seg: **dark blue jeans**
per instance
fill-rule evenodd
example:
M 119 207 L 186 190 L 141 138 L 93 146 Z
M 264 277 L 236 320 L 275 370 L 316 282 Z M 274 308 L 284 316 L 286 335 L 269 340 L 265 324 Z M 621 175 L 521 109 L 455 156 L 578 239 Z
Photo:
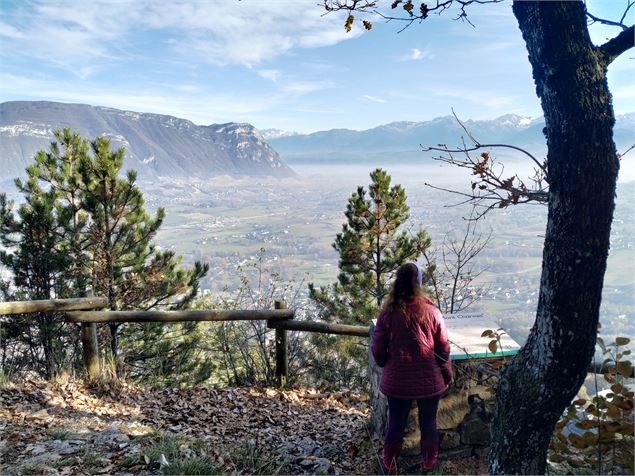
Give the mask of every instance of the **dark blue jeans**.
M 399 399 L 387 396 L 388 404 L 388 422 L 384 445 L 384 466 L 392 470 L 396 469 L 396 462 L 400 454 L 405 430 L 408 421 L 408 417 L 413 400 Z M 421 463 L 425 470 L 431 468 L 435 465 L 438 454 L 438 435 L 436 425 L 436 418 L 439 396 L 417 400 L 419 426 L 421 434 Z

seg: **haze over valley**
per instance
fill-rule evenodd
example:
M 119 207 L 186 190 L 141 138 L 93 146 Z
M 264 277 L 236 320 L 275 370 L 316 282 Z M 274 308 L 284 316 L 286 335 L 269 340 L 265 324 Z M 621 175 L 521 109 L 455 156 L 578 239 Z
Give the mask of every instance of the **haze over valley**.
M 166 207 L 166 221 L 157 237 L 157 242 L 183 255 L 190 262 L 197 259 L 209 262 L 212 270 L 201 286 L 214 295 L 222 294 L 225 288 L 235 289 L 240 286 L 241 273 L 235 269 L 239 264 L 256 284 L 258 274 L 255 267 L 261 257 L 264 271 L 280 273 L 282 281 L 293 283 L 286 297 L 302 305 L 308 304 L 306 283 L 331 284 L 336 280 L 338 256 L 332 246 L 336 233 L 341 231 L 347 199 L 358 185 L 368 186 L 370 168 L 363 166 L 344 166 L 316 167 L 295 165 L 298 177 L 284 180 L 264 179 L 223 179 L 198 182 L 147 183 L 143 185 L 149 205 Z M 477 266 L 486 270 L 475 284 L 488 289 L 487 295 L 470 309 L 483 312 L 501 325 L 520 343 L 524 341 L 535 316 L 539 284 L 544 230 L 546 223 L 546 206 L 525 205 L 492 212 L 479 222 L 477 231 L 486 234 L 492 230 L 492 243 L 479 255 Z M 602 312 L 604 336 L 631 335 L 635 334 L 635 305 L 632 298 L 635 292 L 635 263 L 632 259 L 635 245 L 635 182 L 619 183 L 610 255 L 605 282 Z M 468 186 L 469 177 L 446 166 L 423 165 L 385 167 L 395 182 L 405 187 L 411 212 L 411 225 L 415 229 L 422 225 L 432 238 L 433 246 L 440 245 L 446 233 L 461 235 L 469 207 L 446 207 L 458 202 L 455 196 L 425 187 L 424 181 L 459 190 Z
M 163 474 L 451 474 L 635 474 L 633 454 L 635 299 L 635 0 L 421 0 L 179 0 L 171 3 L 152 0 L 4 0 L 0 8 L 0 431 L 0 474 L 110 474 L 132 476 Z M 420 412 L 407 414 L 410 398 L 417 399 Z
M 20 200 L 10 179 L 21 174 L 37 150 L 49 148 L 53 130 L 68 126 L 90 138 L 103 134 L 111 138 L 115 147 L 126 147 L 125 168 L 135 168 L 149 209 L 166 208 L 166 219 L 155 240 L 160 247 L 172 249 L 189 264 L 197 260 L 210 263 L 211 271 L 201 284 L 204 294 L 231 296 L 240 285 L 242 272 L 255 279 L 258 259 L 266 272 L 278 272 L 282 281 L 291 283 L 288 299 L 309 308 L 307 282 L 325 285 L 333 283 L 337 275 L 338 256 L 331 244 L 340 231 L 348 198 L 358 185 L 368 187 L 370 171 L 379 166 L 390 172 L 393 182 L 404 185 L 411 211 L 410 226 L 414 229 L 425 227 L 437 247 L 447 234 L 459 236 L 465 227 L 466 206 L 449 206 L 461 201 L 458 196 L 430 188 L 425 183 L 457 191 L 469 190 L 470 172 L 432 160 L 432 155 L 423 153 L 419 145 L 458 144 L 465 133 L 451 116 L 420 122 L 397 122 L 362 131 L 332 130 L 303 135 L 279 130 L 258 130 L 248 124 L 199 125 L 175 117 L 72 104 L 27 101 L 0 104 L 1 179 L 10 198 Z M 479 221 L 478 232 L 492 235 L 492 242 L 478 257 L 477 268 L 485 270 L 474 285 L 488 290 L 486 296 L 472 308 L 485 312 L 522 344 L 532 324 L 537 303 L 546 215 L 546 206 L 525 205 L 492 211 Z M 630 153 L 622 161 L 609 263 L 605 283 L 602 313 L 603 335 L 635 335 L 635 266 L 633 256 L 635 229 L 635 160 Z M 469 131 L 481 141 L 518 145 L 543 158 L 542 120 L 508 114 L 492 120 L 464 121 Z M 532 176 L 533 164 L 518 154 L 495 148 L 491 154 L 506 166 L 506 175 Z M 614 133 L 620 150 L 635 142 L 635 113 L 619 115 Z

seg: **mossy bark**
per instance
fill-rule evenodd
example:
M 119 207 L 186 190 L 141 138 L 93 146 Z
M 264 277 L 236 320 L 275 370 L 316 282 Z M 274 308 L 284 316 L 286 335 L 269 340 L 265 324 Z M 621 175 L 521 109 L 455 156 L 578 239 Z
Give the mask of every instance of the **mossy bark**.
M 549 205 L 544 247 L 540 291 L 536 320 L 525 345 L 517 356 L 502 370 L 499 381 L 489 457 L 490 474 L 544 474 L 549 443 L 555 424 L 582 384 L 594 352 L 603 280 L 606 267 L 619 161 L 613 138 L 614 115 L 606 77 L 606 65 L 603 55 L 590 41 L 583 2 L 542 2 L 514 1 L 513 10 L 526 43 L 537 91 L 544 113 L 548 155 Z

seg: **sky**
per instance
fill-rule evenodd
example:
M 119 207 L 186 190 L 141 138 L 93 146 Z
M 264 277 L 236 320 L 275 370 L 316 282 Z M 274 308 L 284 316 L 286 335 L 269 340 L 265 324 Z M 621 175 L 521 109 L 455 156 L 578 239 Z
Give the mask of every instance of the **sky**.
M 305 133 L 335 128 L 366 129 L 395 121 L 422 121 L 450 114 L 453 108 L 462 119 L 489 119 L 510 113 L 533 117 L 541 116 L 525 48 L 509 3 L 468 7 L 471 24 L 455 20 L 456 9 L 401 30 L 405 24 L 370 16 L 374 29 L 366 32 L 358 21 L 349 34 L 344 29 L 345 15 L 337 12 L 325 15 L 317 0 L 236 0 L 160 1 L 72 0 L 18 1 L 0 0 L 0 102 L 19 100 L 46 100 L 80 103 L 177 116 L 202 125 L 229 122 L 248 122 L 260 129 L 274 128 Z M 629 51 L 610 65 L 609 81 L 617 114 L 635 111 L 635 52 Z M 606 18 L 620 18 L 627 0 L 588 0 L 589 11 Z M 619 33 L 619 28 L 591 25 L 592 39 L 598 44 Z M 630 12 L 625 22 L 633 24 L 635 12 Z

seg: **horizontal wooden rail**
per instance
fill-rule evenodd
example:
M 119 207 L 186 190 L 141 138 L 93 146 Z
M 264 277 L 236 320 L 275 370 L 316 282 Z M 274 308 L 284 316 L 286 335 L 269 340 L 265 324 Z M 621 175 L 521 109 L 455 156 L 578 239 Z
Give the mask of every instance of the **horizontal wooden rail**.
M 369 327 L 365 326 L 359 326 L 336 324 L 313 321 L 299 321 L 273 321 L 268 322 L 268 327 L 278 329 L 284 329 L 288 330 L 312 332 L 331 334 L 364 337 L 369 337 Z
M 105 308 L 108 304 L 108 299 L 105 297 L 85 297 L 83 298 L 59 299 L 27 301 L 20 301 L 0 302 L 0 315 L 18 314 L 40 312 L 47 312 L 68 311 L 94 309 Z
M 278 320 L 293 319 L 294 313 L 292 309 L 284 310 L 226 310 L 222 311 L 210 310 L 164 311 L 101 311 L 79 312 L 66 312 L 67 320 L 73 322 L 100 323 L 145 322 L 170 322 L 193 321 L 227 321 L 250 320 Z

